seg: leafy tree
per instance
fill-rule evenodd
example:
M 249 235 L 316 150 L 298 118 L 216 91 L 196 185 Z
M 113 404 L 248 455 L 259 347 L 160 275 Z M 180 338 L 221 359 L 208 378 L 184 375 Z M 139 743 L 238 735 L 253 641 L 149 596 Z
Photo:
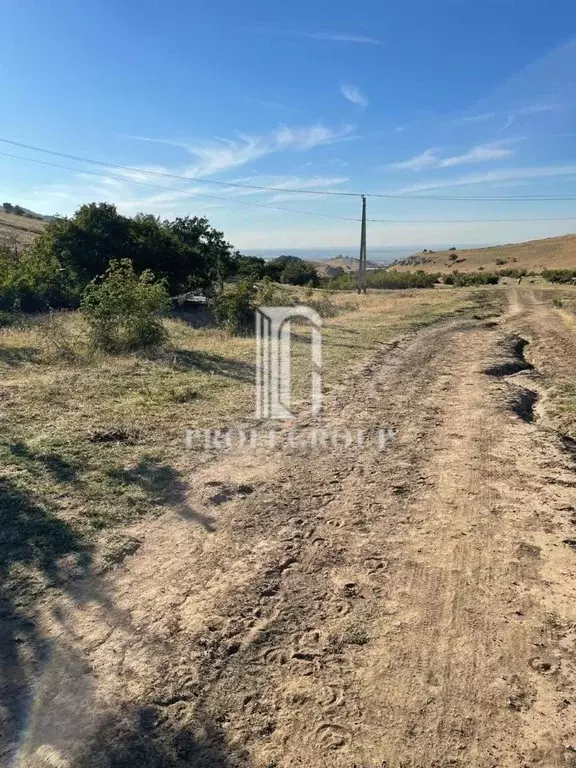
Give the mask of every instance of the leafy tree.
M 233 261 L 232 267 L 234 275 L 240 278 L 246 278 L 254 280 L 262 280 L 266 274 L 266 263 L 264 259 L 258 257 L 248 256 L 244 256 L 240 254 L 236 254 Z
M 265 266 L 265 272 L 273 281 L 297 285 L 304 285 L 308 284 L 317 285 L 319 281 L 318 275 L 314 267 L 309 263 L 297 257 L 289 255 L 283 255 L 269 262 Z
M 233 247 L 224 238 L 223 233 L 216 230 L 211 227 L 206 217 L 190 217 L 186 216 L 164 224 L 176 240 L 182 257 L 184 261 L 180 276 L 182 289 L 198 288 L 207 290 L 215 283 L 221 286 L 225 279 L 233 272 L 234 254 Z
M 8 213 L 12 213 L 13 211 L 13 206 L 12 204 L 8 202 L 4 202 L 2 206 L 5 212 Z
M 172 295 L 194 289 L 208 289 L 213 282 L 223 282 L 233 270 L 234 254 L 232 246 L 226 242 L 222 233 L 212 228 L 205 217 L 186 217 L 164 222 L 152 215 L 139 214 L 132 218 L 119 214 L 115 206 L 108 203 L 91 203 L 83 206 L 70 218 L 60 218 L 50 222 L 35 241 L 31 249 L 39 259 L 56 259 L 61 266 L 71 269 L 76 276 L 80 290 L 95 277 L 104 273 L 114 259 L 130 258 L 137 273 L 152 269 L 157 276 L 164 279 Z

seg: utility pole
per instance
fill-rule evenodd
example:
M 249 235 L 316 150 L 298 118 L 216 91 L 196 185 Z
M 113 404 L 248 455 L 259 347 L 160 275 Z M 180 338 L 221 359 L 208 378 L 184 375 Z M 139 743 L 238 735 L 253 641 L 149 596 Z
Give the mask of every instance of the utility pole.
M 359 259 L 357 284 L 358 294 L 366 293 L 366 266 L 367 262 L 366 253 L 366 197 L 362 194 L 362 212 L 361 235 L 360 254 Z

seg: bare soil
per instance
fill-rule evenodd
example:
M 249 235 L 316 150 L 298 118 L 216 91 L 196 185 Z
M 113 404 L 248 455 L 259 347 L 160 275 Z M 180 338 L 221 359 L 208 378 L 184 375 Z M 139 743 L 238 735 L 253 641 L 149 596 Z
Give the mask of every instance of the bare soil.
M 42 634 L 54 639 L 43 651 L 43 672 L 26 701 L 23 665 L 5 666 L 0 713 L 4 713 L 5 765 L 17 747 L 19 768 L 149 766 L 201 766 L 207 768 L 381 768 L 576 766 L 576 466 L 570 438 L 546 412 L 546 381 L 557 370 L 572 375 L 576 354 L 574 335 L 557 312 L 527 285 L 510 290 L 510 309 L 500 320 L 451 320 L 408 335 L 380 351 L 331 396 L 321 426 L 395 430 L 396 438 L 380 451 L 375 441 L 311 452 L 231 451 L 209 463 L 192 478 L 186 516 L 168 513 L 158 520 L 134 525 L 129 534 L 140 545 L 124 553 L 114 570 L 79 582 L 58 601 L 46 602 L 40 622 Z M 25 631 L 17 626 L 18 642 L 27 649 Z

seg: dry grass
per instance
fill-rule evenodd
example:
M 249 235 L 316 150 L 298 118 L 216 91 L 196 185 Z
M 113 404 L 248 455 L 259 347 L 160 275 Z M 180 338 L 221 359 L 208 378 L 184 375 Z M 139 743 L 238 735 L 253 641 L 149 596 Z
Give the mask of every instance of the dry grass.
M 42 220 L 34 219 L 23 216 L 19 216 L 12 214 L 6 214 L 0 210 L 0 244 L 7 243 L 11 245 L 25 246 L 30 244 L 39 233 L 43 231 L 45 224 Z
M 20 326 L 0 330 L 1 403 L 0 476 L 0 521 L 9 541 L 1 553 L 8 564 L 8 577 L 29 578 L 28 565 L 49 552 L 55 556 L 88 549 L 96 539 L 112 554 L 124 542 L 122 526 L 184 503 L 187 477 L 203 456 L 185 449 L 185 430 L 252 422 L 253 416 L 255 339 L 231 337 L 218 330 L 197 330 L 178 320 L 166 320 L 170 341 L 166 348 L 153 354 L 99 355 L 89 351 L 82 319 L 76 312 L 29 320 Z M 325 321 L 323 382 L 327 392 L 341 381 L 350 367 L 371 355 L 378 345 L 405 331 L 458 312 L 490 312 L 502 291 L 451 290 L 379 292 L 361 298 L 353 294 L 335 294 L 329 300 L 340 308 L 340 314 Z M 302 325 L 298 327 L 293 357 L 293 375 L 297 382 L 295 398 L 303 408 L 310 354 Z
M 500 269 L 515 268 L 538 272 L 544 269 L 576 269 L 576 235 L 572 234 L 563 236 L 536 240 L 522 243 L 472 249 L 459 249 L 455 252 L 445 251 L 438 251 L 432 254 L 424 253 L 417 254 L 420 264 L 398 267 L 402 271 L 411 271 L 415 269 L 422 269 L 428 272 L 442 272 L 449 273 L 454 271 L 467 272 L 477 271 L 481 268 L 487 272 L 493 272 Z M 451 263 L 450 258 L 454 253 L 459 263 Z

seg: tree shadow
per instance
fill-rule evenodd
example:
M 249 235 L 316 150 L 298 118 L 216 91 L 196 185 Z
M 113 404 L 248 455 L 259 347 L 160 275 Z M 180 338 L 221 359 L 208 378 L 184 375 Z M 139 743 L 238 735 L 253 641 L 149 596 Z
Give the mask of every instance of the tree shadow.
M 90 768 L 103 764 L 110 768 L 184 768 L 248 768 L 250 761 L 247 750 L 230 746 L 224 729 L 212 719 L 196 711 L 193 720 L 183 725 L 172 721 L 158 707 L 143 705 L 129 709 L 125 708 L 120 714 L 108 717 L 99 723 L 98 733 L 82 754 L 72 764 L 73 768 Z
M 136 466 L 129 469 L 111 469 L 107 471 L 108 476 L 120 483 L 137 485 L 145 492 L 152 504 L 172 506 L 183 518 L 199 523 L 209 532 L 215 531 L 214 519 L 193 509 L 187 503 L 187 494 L 190 486 L 183 480 L 180 472 L 173 467 L 153 457 L 147 457 L 140 460 Z
M 174 354 L 174 359 L 176 366 L 183 370 L 196 370 L 207 373 L 215 374 L 241 381 L 253 382 L 255 379 L 255 364 L 212 353 L 201 352 L 194 350 L 177 350 Z
M 30 347 L 2 347 L 0 350 L 0 363 L 3 363 L 8 366 L 16 366 L 30 362 L 37 362 L 39 354 L 38 348 Z
M 6 445 L 14 457 L 21 459 L 39 463 L 45 469 L 49 472 L 53 479 L 59 482 L 75 482 L 77 479 L 77 470 L 72 464 L 57 454 L 53 453 L 43 453 L 34 450 L 21 441 L 17 441 Z
M 0 740 L 9 743 L 16 738 L 24 723 L 34 670 L 46 659 L 47 645 L 39 629 L 31 606 L 43 593 L 47 585 L 65 586 L 65 580 L 61 571 L 61 559 L 74 555 L 76 576 L 86 574 L 92 557 L 90 550 L 71 526 L 34 500 L 32 496 L 21 489 L 10 479 L 0 478 L 0 583 L 0 710 L 4 709 L 9 715 L 0 721 Z

